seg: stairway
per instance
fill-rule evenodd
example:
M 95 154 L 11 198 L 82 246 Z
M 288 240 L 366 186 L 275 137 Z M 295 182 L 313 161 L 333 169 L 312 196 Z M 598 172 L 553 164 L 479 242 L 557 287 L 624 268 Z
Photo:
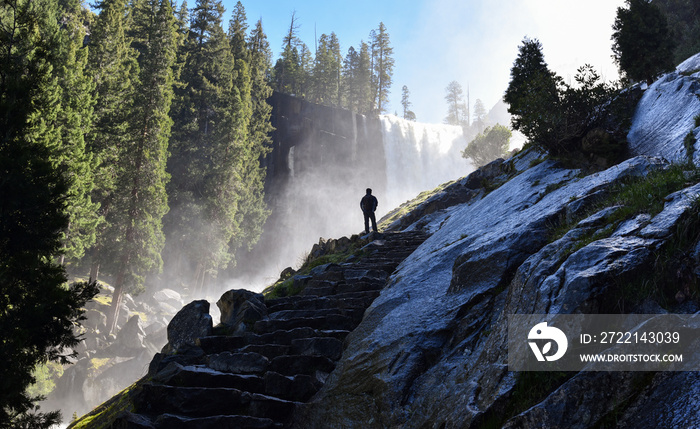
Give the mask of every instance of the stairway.
M 365 311 L 384 287 L 390 273 L 428 237 L 425 233 L 417 232 L 383 233 L 366 247 L 367 255 L 357 262 L 328 265 L 306 281 L 306 286 L 299 295 L 266 300 L 268 318 L 256 321 L 249 331 L 237 336 L 222 335 L 199 338 L 199 348 L 190 355 L 180 356 L 161 366 L 133 397 L 134 411 L 120 416 L 112 427 L 117 428 L 194 429 L 257 428 L 283 428 L 289 425 L 296 406 L 309 400 L 320 389 L 342 355 L 344 338 L 360 323 Z

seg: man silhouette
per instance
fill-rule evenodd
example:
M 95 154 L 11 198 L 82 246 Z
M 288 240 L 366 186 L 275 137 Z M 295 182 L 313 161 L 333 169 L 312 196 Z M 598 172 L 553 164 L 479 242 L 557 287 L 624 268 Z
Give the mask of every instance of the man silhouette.
M 368 188 L 366 190 L 366 195 L 361 199 L 360 206 L 363 212 L 365 229 L 365 234 L 369 234 L 369 221 L 371 218 L 372 224 L 372 230 L 377 233 L 377 228 L 375 215 L 375 211 L 378 205 L 378 201 L 372 194 L 372 189 Z

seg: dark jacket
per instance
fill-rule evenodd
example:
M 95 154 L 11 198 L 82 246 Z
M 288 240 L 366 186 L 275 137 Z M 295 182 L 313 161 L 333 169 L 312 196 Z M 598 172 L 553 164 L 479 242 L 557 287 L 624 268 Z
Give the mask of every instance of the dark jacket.
M 375 211 L 378 205 L 378 200 L 374 196 L 370 194 L 366 194 L 362 199 L 360 203 L 360 206 L 363 212 L 367 213 L 371 213 Z

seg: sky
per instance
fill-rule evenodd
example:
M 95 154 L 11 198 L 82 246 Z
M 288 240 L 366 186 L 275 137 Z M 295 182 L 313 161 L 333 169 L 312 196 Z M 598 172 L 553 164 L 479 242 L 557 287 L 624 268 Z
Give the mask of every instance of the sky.
M 401 112 L 401 90 L 404 84 L 408 87 L 413 110 L 419 122 L 442 123 L 447 114 L 444 90 L 452 80 L 459 82 L 466 93 L 468 87 L 472 109 L 477 98 L 489 109 L 497 103 L 508 85 L 511 67 L 524 37 L 540 39 L 548 66 L 567 81 L 572 81 L 578 67 L 590 63 L 607 80 L 618 79 L 617 69 L 611 58 L 611 28 L 618 7 L 623 6 L 624 0 L 318 0 L 297 1 L 288 0 L 242 0 L 250 27 L 261 18 L 275 59 L 280 55 L 282 39 L 289 26 L 294 11 L 300 27 L 297 35 L 314 53 L 314 41 L 323 34 L 336 33 L 341 44 L 341 52 L 345 55 L 350 46 L 358 48 L 361 41 L 367 41 L 371 30 L 378 28 L 380 22 L 385 23 L 394 52 L 395 65 L 388 113 Z M 236 0 L 223 0 L 226 11 L 224 24 L 226 28 Z

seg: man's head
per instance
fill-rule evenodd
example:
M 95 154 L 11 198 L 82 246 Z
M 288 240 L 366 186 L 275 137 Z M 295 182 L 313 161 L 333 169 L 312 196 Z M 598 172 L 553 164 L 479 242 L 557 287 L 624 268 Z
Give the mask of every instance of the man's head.
M 366 194 L 369 195 L 373 194 L 372 193 L 372 189 L 371 188 L 367 188 L 366 190 Z

